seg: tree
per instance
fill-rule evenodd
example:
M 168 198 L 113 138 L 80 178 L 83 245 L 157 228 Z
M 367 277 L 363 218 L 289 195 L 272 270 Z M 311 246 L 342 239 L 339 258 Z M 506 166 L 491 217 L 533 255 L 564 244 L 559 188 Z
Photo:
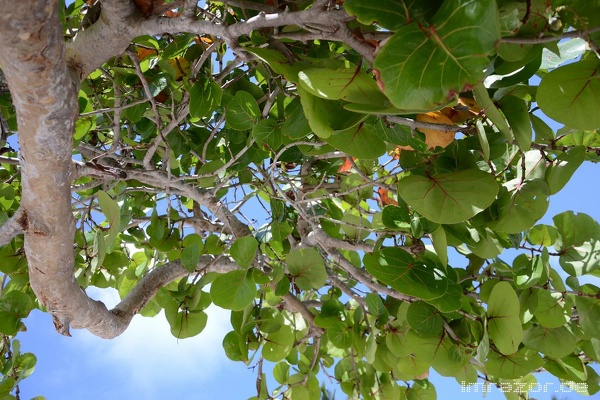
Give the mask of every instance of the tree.
M 136 314 L 153 318 L 163 309 L 173 334 L 181 339 L 200 334 L 208 321 L 204 311 L 211 303 L 231 311 L 232 330 L 222 341 L 228 358 L 250 364 L 271 361 L 278 388 L 267 388 L 262 371 L 257 375 L 257 398 L 318 399 L 322 394 L 316 373 L 327 368 L 347 396 L 378 399 L 435 398 L 435 388 L 427 380 L 429 368 L 463 383 L 513 384 L 526 392 L 536 371 L 546 370 L 588 395 L 599 391 L 600 378 L 589 364 L 600 361 L 600 288 L 580 278 L 600 276 L 600 225 L 589 216 L 567 212 L 554 216 L 552 225 L 536 223 L 547 211 L 549 196 L 561 190 L 582 162 L 600 159 L 599 0 L 520 1 L 488 0 L 297 0 L 157 1 L 77 0 L 73 2 L 1 0 L 0 28 L 1 106 L 4 147 L 1 161 L 0 268 L 4 278 L 0 301 L 2 395 L 18 394 L 18 382 L 34 371 L 35 355 L 21 352 L 16 335 L 25 328 L 21 321 L 35 306 L 51 312 L 57 332 L 67 336 L 73 327 L 110 339 L 122 333 Z M 117 288 L 123 300 L 111 311 L 81 290 L 89 286 Z M 500 258 L 510 248 L 515 259 Z

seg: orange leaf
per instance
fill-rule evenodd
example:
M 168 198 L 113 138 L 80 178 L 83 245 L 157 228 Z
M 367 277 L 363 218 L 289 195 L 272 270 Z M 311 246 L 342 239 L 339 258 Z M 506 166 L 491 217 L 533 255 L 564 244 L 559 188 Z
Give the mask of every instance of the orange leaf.
M 338 173 L 343 174 L 349 174 L 353 166 L 351 162 L 350 158 L 346 158 L 346 159 L 343 165 L 339 167 L 338 172 Z M 355 160 L 354 156 L 351 160 Z
M 156 50 L 145 48 L 140 48 L 142 47 L 138 48 L 137 48 L 135 52 L 137 57 L 139 61 L 142 61 L 146 58 L 151 55 L 155 55 L 157 54 Z
M 426 142 L 430 148 L 441 147 L 447 147 L 454 139 L 455 135 L 454 131 L 419 128 L 419 131 L 424 133 L 426 137 Z M 454 125 L 452 120 L 440 112 L 436 111 L 417 115 L 417 121 L 438 124 Z
M 382 206 L 391 205 L 398 205 L 398 202 L 389 196 L 389 192 L 388 190 L 383 188 L 378 188 L 378 193 L 380 198 L 380 202 Z

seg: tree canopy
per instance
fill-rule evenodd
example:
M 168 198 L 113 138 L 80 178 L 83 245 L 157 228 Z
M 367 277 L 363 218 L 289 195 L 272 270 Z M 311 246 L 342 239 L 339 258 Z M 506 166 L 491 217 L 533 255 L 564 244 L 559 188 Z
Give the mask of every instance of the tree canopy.
M 231 311 L 231 330 L 223 339 L 224 352 L 233 361 L 259 366 L 254 399 L 320 399 L 319 373 L 326 371 L 350 399 L 435 399 L 437 390 L 427 379 L 430 369 L 463 383 L 517 384 L 523 393 L 506 393 L 510 399 L 525 394 L 535 383 L 535 372 L 548 371 L 580 392 L 592 395 L 600 390 L 600 378 L 590 364 L 600 361 L 600 287 L 589 282 L 600 276 L 600 225 L 589 215 L 567 211 L 552 217 L 552 225 L 537 223 L 546 213 L 550 196 L 560 191 L 582 163 L 600 160 L 600 0 L 233 0 L 222 1 L 0 0 L 0 98 L 2 145 L 0 164 L 0 269 L 1 399 L 19 398 L 18 383 L 33 372 L 36 360 L 16 339 L 33 307 L 51 313 L 58 334 L 69 335 L 70 329 L 85 329 L 102 338 L 114 338 L 125 330 L 134 316 L 166 318 L 178 339 L 202 335 L 211 303 Z M 83 288 L 116 288 L 122 300 L 113 310 L 89 298 Z M 267 386 L 262 362 L 271 362 L 275 385 Z

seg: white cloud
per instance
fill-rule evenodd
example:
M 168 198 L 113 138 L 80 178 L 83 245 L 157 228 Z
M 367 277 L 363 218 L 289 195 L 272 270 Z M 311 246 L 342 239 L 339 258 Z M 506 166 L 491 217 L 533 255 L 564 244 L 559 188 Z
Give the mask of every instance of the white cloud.
M 210 380 L 220 374 L 230 360 L 226 358 L 222 345 L 223 338 L 231 328 L 228 311 L 212 306 L 207 309 L 208 323 L 203 332 L 194 338 L 178 339 L 171 335 L 169 326 L 162 312 L 153 318 L 135 316 L 129 328 L 120 336 L 109 341 L 98 338 L 85 331 L 73 332 L 82 349 L 94 362 L 110 365 L 112 370 L 118 369 L 121 376 L 125 377 L 129 387 L 134 386 L 142 392 L 149 391 L 142 398 L 150 398 L 152 389 L 159 382 L 168 382 L 175 386 L 192 380 L 198 383 Z M 119 301 L 117 291 L 108 289 L 100 290 L 93 288 L 87 293 L 93 298 L 103 301 L 110 308 Z

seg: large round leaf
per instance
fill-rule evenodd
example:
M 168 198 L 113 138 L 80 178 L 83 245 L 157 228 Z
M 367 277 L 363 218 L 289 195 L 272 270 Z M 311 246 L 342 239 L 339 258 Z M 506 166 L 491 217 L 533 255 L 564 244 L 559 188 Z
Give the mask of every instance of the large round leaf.
M 360 70 L 360 67 L 352 66 L 351 64 L 350 68 L 337 69 L 321 68 L 308 68 L 302 71 L 298 75 L 300 84 L 305 89 L 315 96 L 325 99 L 332 100 L 342 100 L 355 103 L 368 104 L 377 106 L 390 107 L 390 102 L 381 91 L 371 76 Z
M 442 107 L 458 93 L 473 87 L 480 81 L 489 62 L 488 55 L 494 51 L 494 46 L 500 35 L 496 3 L 492 0 L 449 0 L 444 3 L 431 20 L 431 25 L 415 23 L 403 26 L 385 43 L 375 60 L 374 66 L 379 74 L 379 79 L 385 93 L 397 108 L 427 110 L 437 107 Z
M 219 106 L 222 98 L 222 89 L 215 81 L 209 80 L 205 80 L 194 83 L 189 89 L 190 103 L 189 109 L 191 117 L 200 118 L 210 116 L 217 106 Z
M 498 187 L 493 176 L 480 170 L 465 170 L 436 176 L 427 176 L 411 175 L 400 180 L 398 193 L 411 207 L 431 221 L 443 224 L 452 224 L 461 222 L 472 217 L 492 204 L 498 191 Z
M 562 294 L 543 289 L 533 289 L 537 297 L 537 305 L 534 314 L 538 322 L 543 326 L 547 328 L 557 328 L 563 326 L 570 320 L 571 314 L 570 305 L 566 304 Z
M 286 257 L 286 261 L 289 273 L 294 277 L 294 282 L 300 289 L 305 290 L 316 288 L 320 288 L 324 285 L 327 278 L 327 274 L 322 257 L 317 250 L 310 248 L 302 248 L 291 251 Z
M 253 96 L 249 93 L 244 91 L 238 91 L 233 99 L 226 105 L 226 113 L 227 125 L 233 129 L 243 131 L 252 129 L 256 123 L 260 116 L 260 110 L 257 102 Z
M 385 248 L 381 250 L 373 253 L 365 254 L 363 261 L 368 272 L 381 281 L 402 293 L 417 297 L 425 300 L 437 298 L 446 294 L 450 283 L 443 271 L 434 265 L 428 264 L 418 261 L 406 251 L 396 248 Z
M 514 290 L 508 282 L 499 282 L 493 288 L 490 294 L 488 302 L 488 332 L 495 345 L 499 352 L 505 355 L 515 353 L 518 349 L 523 337 L 523 332 L 520 317 L 520 309 L 519 300 Z
M 173 325 L 171 325 L 171 331 L 172 335 L 180 339 L 192 337 L 197 335 L 202 332 L 206 325 L 208 316 L 204 311 L 182 311 L 178 313 Z
M 490 228 L 500 232 L 513 233 L 519 233 L 533 226 L 545 213 L 549 205 L 549 198 L 550 190 L 546 182 L 541 179 L 536 179 L 522 183 L 518 178 L 506 185 L 510 189 L 500 196 L 497 202 L 498 214 L 498 219 L 490 224 Z
M 438 336 L 442 333 L 443 325 L 443 319 L 435 308 L 435 307 L 422 301 L 417 301 L 410 304 L 407 311 L 407 321 L 413 330 L 420 335 L 427 337 L 434 336 Z
M 294 335 L 291 328 L 285 324 L 279 331 L 268 334 L 262 350 L 262 356 L 267 360 L 273 362 L 277 362 L 286 357 L 292 348 L 294 341 Z
M 523 344 L 529 348 L 540 352 L 549 357 L 559 359 L 563 358 L 575 351 L 577 345 L 578 339 L 567 326 L 556 328 L 545 328 L 541 326 L 534 326 L 523 333 Z
M 577 146 L 559 155 L 555 161 L 547 168 L 545 175 L 545 180 L 548 184 L 550 190 L 550 194 L 554 194 L 561 190 L 566 184 L 585 159 L 586 155 L 586 148 L 583 146 Z
M 347 154 L 362 159 L 374 159 L 383 155 L 386 149 L 385 144 L 381 138 L 376 133 L 372 125 L 364 124 L 359 125 L 346 130 L 336 132 L 325 139 L 328 143 Z
M 511 379 L 515 379 L 526 375 L 534 371 L 542 365 L 543 361 L 539 354 L 535 351 L 526 348 L 522 348 L 516 353 L 508 355 L 504 355 L 493 351 L 489 353 L 488 359 L 486 363 L 486 369 L 488 373 L 496 378 Z
M 355 126 L 365 119 L 367 115 L 360 114 L 349 111 L 343 108 L 344 102 L 337 100 L 326 100 L 320 97 L 315 96 L 300 85 L 297 87 L 304 113 L 313 132 L 318 136 L 322 138 L 328 138 L 334 131 L 345 130 Z
M 226 309 L 235 310 L 242 310 L 252 302 L 256 293 L 256 287 L 254 282 L 245 270 L 234 270 L 219 276 L 214 280 L 211 286 L 210 292 L 213 302 L 218 306 Z
M 248 268 L 251 264 L 256 254 L 258 247 L 258 242 L 254 237 L 250 236 L 245 236 L 237 239 L 232 245 L 230 251 L 232 257 L 236 262 L 240 266 L 244 268 Z
M 537 104 L 546 115 L 572 128 L 586 130 L 594 130 L 600 128 L 600 114 L 598 110 L 600 106 L 600 61 L 596 58 L 562 66 L 544 76 L 537 91 Z

